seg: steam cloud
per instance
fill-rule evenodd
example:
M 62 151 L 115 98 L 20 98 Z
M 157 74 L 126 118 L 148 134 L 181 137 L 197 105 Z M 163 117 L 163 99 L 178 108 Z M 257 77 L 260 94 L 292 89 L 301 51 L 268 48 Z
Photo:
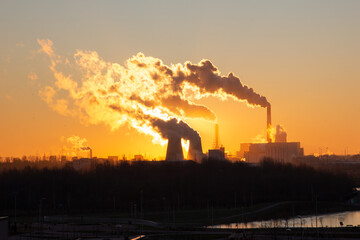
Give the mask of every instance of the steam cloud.
M 79 149 L 84 148 L 84 144 L 88 141 L 87 140 L 86 138 L 82 138 L 78 136 L 74 135 L 74 136 L 69 137 L 65 140 L 69 143 L 72 144 L 73 148 L 75 149 Z
M 76 135 L 74 135 L 67 138 L 66 137 L 66 141 L 65 141 L 65 137 L 62 137 L 61 140 L 62 142 L 66 142 L 69 145 L 63 145 L 61 150 L 62 154 L 64 154 L 72 156 L 78 156 L 83 151 L 87 151 L 92 149 L 85 143 L 87 143 L 87 139 L 86 138 L 82 138 Z
M 114 130 L 125 124 L 153 137 L 153 141 L 162 144 L 167 143 L 164 139 L 170 134 L 179 134 L 182 138 L 187 139 L 198 136 L 198 133 L 183 121 L 184 117 L 195 118 L 200 118 L 212 121 L 216 121 L 216 116 L 208 107 L 194 103 L 193 100 L 210 95 L 222 99 L 229 97 L 256 106 L 267 107 L 269 104 L 265 97 L 260 95 L 242 83 L 232 72 L 225 76 L 221 76 L 219 70 L 208 60 L 203 60 L 196 64 L 189 63 L 166 66 L 161 60 L 151 57 L 147 57 L 140 53 L 127 60 L 123 66 L 117 63 L 112 63 L 102 60 L 96 52 L 78 50 L 74 56 L 75 64 L 71 64 L 69 60 L 55 54 L 50 40 L 38 40 L 42 51 L 50 57 L 51 63 L 49 67 L 53 73 L 56 80 L 54 86 L 47 86 L 40 90 L 39 94 L 48 105 L 60 114 L 78 117 L 83 124 L 97 124 L 102 123 L 107 125 Z M 81 74 L 81 81 L 75 81 L 71 75 L 67 75 L 58 69 L 69 65 L 78 69 Z
M 175 135 L 180 137 L 186 140 L 188 140 L 192 141 L 199 138 L 200 137 L 198 133 L 198 132 L 191 128 L 188 124 L 181 120 L 178 123 L 178 120 L 174 118 L 171 119 L 167 121 L 164 121 L 160 119 L 156 119 L 152 121 L 152 126 L 161 133 L 162 138 L 168 139 L 170 136 Z
M 276 130 L 275 138 L 275 142 L 286 142 L 287 140 L 286 141 L 287 137 L 287 134 L 284 127 L 281 125 L 277 125 Z

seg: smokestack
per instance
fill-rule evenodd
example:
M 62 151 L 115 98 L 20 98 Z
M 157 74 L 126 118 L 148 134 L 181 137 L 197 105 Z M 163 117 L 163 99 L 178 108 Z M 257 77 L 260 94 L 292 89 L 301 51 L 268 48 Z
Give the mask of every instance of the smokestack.
M 170 134 L 172 135 L 168 136 L 168 143 L 166 157 L 165 161 L 180 161 L 184 160 L 181 142 L 181 137 L 176 134 Z
M 215 125 L 215 140 L 214 149 L 219 149 L 219 128 L 217 122 Z
M 92 158 L 92 149 L 89 147 L 81 147 L 80 149 L 83 151 L 88 151 L 88 157 L 91 158 Z
M 271 141 L 271 107 L 270 103 L 267 107 L 267 142 L 270 143 L 271 143 L 272 139 Z
M 202 158 L 203 160 L 204 155 L 202 151 L 201 137 L 198 134 L 197 137 L 194 137 L 190 139 L 190 143 L 189 150 L 187 158 L 188 160 L 192 160 L 197 162 L 201 162 Z

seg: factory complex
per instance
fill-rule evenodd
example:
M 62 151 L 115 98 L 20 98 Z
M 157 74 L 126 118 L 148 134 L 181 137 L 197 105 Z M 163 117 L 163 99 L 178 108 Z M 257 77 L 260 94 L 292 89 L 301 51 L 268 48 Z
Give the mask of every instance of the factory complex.
M 276 129 L 276 133 L 274 137 L 271 136 L 271 104 L 267 108 L 267 142 L 263 143 L 240 143 L 240 149 L 237 153 L 236 159 L 252 163 L 257 163 L 266 158 L 270 158 L 276 161 L 283 162 L 288 162 L 295 158 L 304 156 L 304 151 L 299 142 L 287 142 L 287 133 L 278 125 Z M 218 124 L 215 124 L 215 141 L 213 149 L 209 149 L 207 156 L 202 152 L 201 139 L 199 135 L 195 138 L 190 140 L 190 145 L 187 159 L 200 162 L 205 158 L 212 160 L 225 160 L 226 158 L 225 148 L 223 146 L 219 146 L 219 131 Z M 181 136 L 174 134 L 168 137 L 168 144 L 166 157 L 166 161 L 180 161 L 184 160 L 181 143 Z

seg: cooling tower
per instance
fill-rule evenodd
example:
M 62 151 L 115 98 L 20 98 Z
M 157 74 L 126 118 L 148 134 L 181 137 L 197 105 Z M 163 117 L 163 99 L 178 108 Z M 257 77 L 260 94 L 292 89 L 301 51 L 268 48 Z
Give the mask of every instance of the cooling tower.
M 190 143 L 189 150 L 187 158 L 188 160 L 192 160 L 197 162 L 201 162 L 204 156 L 203 152 L 202 151 L 201 137 L 199 136 L 197 136 L 190 139 Z
M 267 141 L 269 144 L 272 140 L 271 139 L 271 106 L 270 103 L 267 107 Z
M 176 134 L 171 134 L 168 139 L 168 143 L 166 157 L 166 161 L 180 161 L 184 160 L 181 142 L 181 137 Z

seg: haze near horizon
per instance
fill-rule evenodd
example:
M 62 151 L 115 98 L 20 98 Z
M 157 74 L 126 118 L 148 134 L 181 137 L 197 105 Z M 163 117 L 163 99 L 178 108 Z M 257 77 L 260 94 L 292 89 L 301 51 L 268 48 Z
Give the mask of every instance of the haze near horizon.
M 238 2 L 192 1 L 172 2 L 163 1 L 145 2 L 126 1 L 122 2 L 72 1 L 51 2 L 37 1 L 2 1 L 0 5 L 0 25 L 4 36 L 0 41 L 0 109 L 2 113 L 0 125 L 0 156 L 16 156 L 42 154 L 59 154 L 67 143 L 66 139 L 72 136 L 79 136 L 87 142 L 97 156 L 143 154 L 150 159 L 165 156 L 165 147 L 160 137 L 145 133 L 126 123 L 115 126 L 107 123 L 114 121 L 113 116 L 94 114 L 90 120 L 78 114 L 58 114 L 63 110 L 50 105 L 45 90 L 47 86 L 55 86 L 57 79 L 54 73 L 66 73 L 72 76 L 73 82 L 81 86 L 83 74 L 75 63 L 80 51 L 86 57 L 89 51 L 96 52 L 103 62 L 126 66 L 125 61 L 132 59 L 140 52 L 146 57 L 159 58 L 166 67 L 182 63 L 184 73 L 192 69 L 186 67 L 186 61 L 200 67 L 202 59 L 208 59 L 217 70 L 215 74 L 226 77 L 231 72 L 245 85 L 271 102 L 273 123 L 283 125 L 287 132 L 289 141 L 299 141 L 307 154 L 325 152 L 339 154 L 356 154 L 360 152 L 359 72 L 356 63 L 360 61 L 359 30 L 360 17 L 357 12 L 360 3 L 356 1 L 313 1 Z M 207 90 L 200 98 L 192 97 L 189 105 L 202 107 L 205 115 L 197 116 L 191 115 L 192 111 L 178 112 L 167 105 L 168 115 L 185 121 L 201 135 L 204 152 L 212 147 L 214 139 L 214 122 L 220 125 L 220 141 L 230 153 L 236 153 L 241 142 L 252 142 L 266 137 L 266 110 L 257 103 L 249 105 L 230 96 L 211 94 Z M 38 44 L 46 40 L 54 44 L 50 47 L 64 64 L 60 67 L 56 59 L 44 53 L 44 48 L 50 44 Z M 55 62 L 59 68 L 54 72 L 51 61 Z M 169 103 L 168 98 L 161 98 L 160 102 Z M 74 88 L 66 88 L 71 92 Z

